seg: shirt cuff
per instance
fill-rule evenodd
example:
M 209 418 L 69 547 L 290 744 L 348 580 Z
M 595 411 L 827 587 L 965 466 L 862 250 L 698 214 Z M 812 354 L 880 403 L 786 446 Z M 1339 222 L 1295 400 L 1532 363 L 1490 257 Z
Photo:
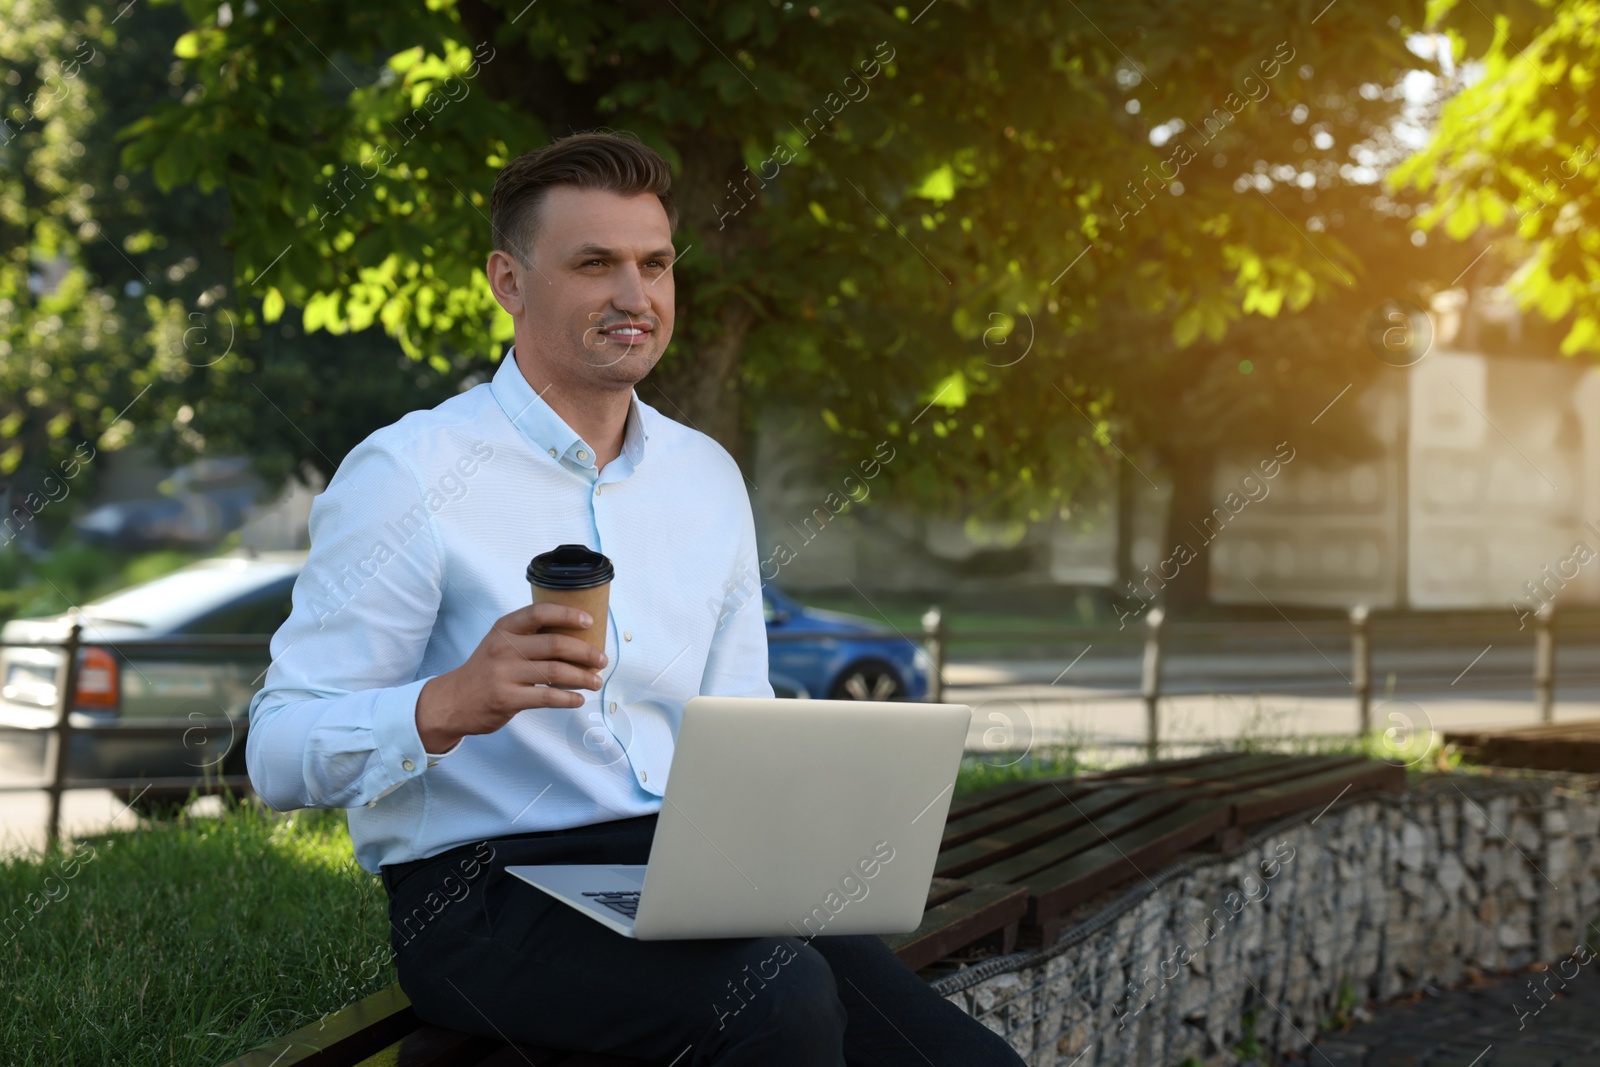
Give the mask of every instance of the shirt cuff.
M 427 756 L 415 722 L 416 700 L 427 679 L 420 679 L 409 684 L 391 689 L 381 694 L 373 710 L 373 726 L 374 744 L 381 766 L 380 778 L 386 786 L 408 780 L 424 770 Z
M 431 760 L 437 760 L 449 755 L 457 750 L 464 739 L 465 735 L 443 753 L 424 753 Z
M 421 690 L 432 677 L 413 684 L 417 687 L 410 697 L 410 723 L 413 734 L 416 738 L 418 747 L 422 747 L 420 733 L 416 731 L 416 702 L 419 698 Z M 424 748 L 424 756 L 427 761 L 426 766 L 430 767 L 435 765 L 438 760 L 456 751 L 460 746 L 464 736 L 443 753 L 435 753 L 427 752 Z

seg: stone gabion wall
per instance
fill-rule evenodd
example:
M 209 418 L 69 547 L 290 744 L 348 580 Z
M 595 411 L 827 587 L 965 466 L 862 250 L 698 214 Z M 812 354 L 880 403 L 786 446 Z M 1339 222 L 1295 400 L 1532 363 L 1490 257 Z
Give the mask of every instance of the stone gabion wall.
M 1472 972 L 1494 972 L 1564 958 L 1589 936 L 1589 924 L 1600 919 L 1600 795 L 1595 778 L 1564 775 L 1503 777 L 1452 775 L 1415 779 L 1405 795 L 1351 800 L 1268 829 L 1230 857 L 1200 854 L 1145 876 L 1121 899 L 1067 932 L 1047 950 L 1010 956 L 936 980 L 933 987 L 1007 1038 L 1031 1066 L 1227 1064 L 1304 1049 L 1324 1022 L 1356 1005 L 1462 981 Z M 1528 1008 L 1508 995 L 1507 1014 Z

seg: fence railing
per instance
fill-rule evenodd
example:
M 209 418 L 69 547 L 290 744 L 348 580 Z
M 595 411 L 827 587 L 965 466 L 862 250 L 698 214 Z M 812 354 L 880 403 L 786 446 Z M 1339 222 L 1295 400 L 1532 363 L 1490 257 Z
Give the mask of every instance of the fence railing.
M 1169 693 L 1166 669 L 1175 644 L 1202 647 L 1228 643 L 1260 646 L 1265 640 L 1280 639 L 1318 652 L 1340 681 L 1308 676 L 1304 670 L 1275 674 L 1255 669 L 1239 677 L 1258 691 L 1348 691 L 1354 704 L 1354 733 L 1364 737 L 1372 731 L 1374 621 L 1366 606 L 1353 607 L 1344 620 L 1170 624 L 1161 608 L 1151 608 L 1136 625 L 1114 630 L 1104 627 L 1065 627 L 1048 629 L 951 631 L 937 605 L 923 614 L 921 636 L 934 663 L 928 700 L 939 703 L 945 699 L 948 650 L 953 643 L 1063 648 L 1065 656 L 1077 645 L 1123 646 L 1138 659 L 1138 688 L 1101 689 L 1096 696 L 1142 699 L 1145 712 L 1145 755 L 1154 760 L 1161 744 L 1161 706 Z M 1477 690 L 1530 686 L 1541 723 L 1553 721 L 1556 680 L 1556 615 L 1547 602 L 1509 635 L 1503 622 L 1472 617 L 1399 616 L 1386 621 L 1392 643 L 1419 648 L 1451 638 L 1490 635 L 1503 645 L 1531 640 L 1531 669 L 1514 674 L 1480 670 L 1471 687 Z M 1564 624 L 1575 634 L 1593 638 L 1589 645 L 1600 650 L 1600 617 L 1579 616 Z M 1350 674 L 1344 675 L 1323 648 L 1330 641 L 1347 642 Z M 1411 681 L 1455 684 L 1460 678 L 1452 673 L 1412 672 Z M 1590 672 L 1568 671 L 1566 681 L 1600 683 L 1600 668 Z M 1214 679 L 1187 694 L 1220 690 Z
M 0 648 L 52 648 L 63 653 L 56 670 L 55 720 L 46 732 L 51 740 L 43 782 L 0 783 L 0 792 L 44 791 L 48 796 L 47 841 L 52 847 L 59 841 L 63 792 L 78 789 L 150 790 L 189 789 L 201 784 L 243 791 L 251 786 L 247 775 L 201 774 L 179 777 L 136 776 L 87 778 L 69 776 L 72 739 L 78 732 L 98 737 L 141 738 L 169 738 L 182 732 L 181 722 L 108 722 L 80 728 L 72 722 L 80 669 L 80 651 L 87 645 L 98 645 L 117 651 L 111 642 L 85 641 L 83 621 L 73 611 L 64 640 L 0 641 Z M 139 638 L 139 650 L 266 649 L 271 639 L 265 636 L 194 636 Z M 0 727 L 0 733 L 22 733 L 21 727 Z
M 928 701 L 945 701 L 950 647 L 1000 644 L 1041 648 L 1070 656 L 1078 645 L 1124 646 L 1138 673 L 1137 686 L 1098 690 L 1099 696 L 1138 699 L 1144 703 L 1145 754 L 1154 759 L 1160 749 L 1162 701 L 1172 695 L 1165 672 L 1176 639 L 1190 645 L 1255 643 L 1284 637 L 1311 645 L 1338 671 L 1322 647 L 1332 641 L 1348 642 L 1350 675 L 1338 672 L 1340 683 L 1305 677 L 1304 670 L 1275 674 L 1252 670 L 1246 681 L 1277 692 L 1316 688 L 1348 691 L 1354 704 L 1353 729 L 1363 736 L 1372 731 L 1374 625 L 1366 608 L 1354 608 L 1345 620 L 1274 623 L 1238 622 L 1170 625 L 1159 607 L 1146 612 L 1139 624 L 1115 630 L 1100 626 L 1023 630 L 950 629 L 938 605 L 922 615 L 920 630 L 769 632 L 770 643 L 843 639 L 853 642 L 896 642 L 921 640 L 931 660 Z M 54 738 L 43 781 L 0 783 L 0 792 L 45 791 L 49 796 L 48 841 L 58 842 L 63 792 L 76 789 L 187 789 L 198 785 L 241 790 L 250 788 L 248 775 L 140 776 L 95 778 L 68 775 L 72 738 L 79 732 L 107 738 L 171 737 L 182 721 L 106 722 L 79 728 L 72 723 L 82 648 L 94 644 L 120 652 L 111 641 L 85 641 L 83 621 L 72 612 L 67 635 L 61 640 L 0 641 L 0 648 L 52 648 L 64 652 L 57 669 L 54 723 L 40 731 Z M 1547 606 L 1531 616 L 1532 673 L 1479 675 L 1476 688 L 1530 684 L 1540 720 L 1552 722 L 1556 684 L 1556 616 Z M 1391 639 L 1423 648 L 1430 641 L 1487 632 L 1481 622 L 1411 616 L 1392 621 Z M 266 650 L 271 640 L 265 636 L 186 636 L 137 638 L 138 650 L 179 652 L 222 649 Z M 1574 633 L 1590 632 L 1600 650 L 1600 617 L 1572 620 Z M 1564 678 L 1600 683 L 1600 668 L 1593 673 L 1569 672 Z M 1193 692 L 1218 692 L 1212 681 Z M 0 733 L 14 733 L 23 728 L 0 726 Z

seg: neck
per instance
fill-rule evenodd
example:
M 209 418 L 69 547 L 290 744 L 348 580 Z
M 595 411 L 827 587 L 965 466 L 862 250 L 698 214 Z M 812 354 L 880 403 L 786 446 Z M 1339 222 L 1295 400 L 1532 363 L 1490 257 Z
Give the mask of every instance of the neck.
M 602 469 L 621 453 L 632 393 L 631 389 L 599 389 L 583 386 L 565 377 L 548 373 L 536 358 L 519 349 L 514 353 L 518 369 L 530 386 L 551 408 L 593 451 L 597 469 Z

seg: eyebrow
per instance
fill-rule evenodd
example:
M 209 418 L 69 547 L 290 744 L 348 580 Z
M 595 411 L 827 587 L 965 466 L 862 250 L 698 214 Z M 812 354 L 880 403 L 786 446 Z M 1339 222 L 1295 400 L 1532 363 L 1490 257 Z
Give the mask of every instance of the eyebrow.
M 577 256 L 602 256 L 608 258 L 614 258 L 617 254 L 615 250 L 594 244 L 588 244 L 577 248 L 573 254 Z M 659 258 L 675 258 L 675 249 L 670 246 L 665 246 L 644 254 L 648 257 Z

